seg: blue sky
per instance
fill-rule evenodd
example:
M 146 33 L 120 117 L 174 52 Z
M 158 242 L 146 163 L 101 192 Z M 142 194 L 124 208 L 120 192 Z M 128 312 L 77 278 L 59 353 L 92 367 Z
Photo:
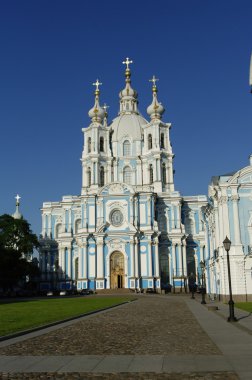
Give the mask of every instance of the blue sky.
M 37 234 L 41 231 L 40 207 L 43 201 L 56 201 L 69 194 L 79 195 L 81 187 L 81 165 L 80 160 L 83 142 L 81 129 L 89 124 L 87 113 L 93 104 L 93 83 L 98 77 L 103 84 L 101 91 L 101 100 L 109 105 L 109 121 L 118 113 L 118 94 L 124 84 L 124 68 L 121 63 L 128 55 L 134 62 L 132 69 L 132 86 L 139 92 L 139 109 L 146 117 L 146 107 L 151 103 L 151 86 L 148 81 L 154 73 L 158 78 L 159 99 L 166 109 L 163 119 L 167 122 L 172 122 L 171 139 L 175 156 L 175 188 L 184 195 L 206 194 L 211 176 L 236 170 L 248 165 L 248 157 L 252 152 L 252 96 L 249 92 L 249 64 L 252 47 L 252 29 L 251 24 L 252 2 L 244 0 L 179 0 L 109 1 L 19 0 L 0 0 L 0 116 L 1 138 L 0 160 L 1 165 L 0 200 L 0 213 L 14 213 L 16 192 L 21 195 L 21 211 Z

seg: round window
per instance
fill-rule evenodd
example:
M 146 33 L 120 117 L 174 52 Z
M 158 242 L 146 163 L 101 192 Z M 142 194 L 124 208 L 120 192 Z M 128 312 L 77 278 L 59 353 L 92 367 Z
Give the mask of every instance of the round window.
M 121 211 L 117 209 L 115 210 L 113 210 L 110 215 L 110 220 L 112 224 L 112 225 L 116 226 L 120 226 L 123 222 L 123 215 Z

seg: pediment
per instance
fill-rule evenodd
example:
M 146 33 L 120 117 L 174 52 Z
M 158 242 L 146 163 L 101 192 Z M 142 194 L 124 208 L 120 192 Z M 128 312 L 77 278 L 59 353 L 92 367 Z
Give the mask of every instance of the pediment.
M 114 182 L 110 184 L 105 186 L 100 192 L 101 195 L 115 195 L 130 194 L 134 194 L 134 192 L 133 188 L 129 185 L 128 185 L 124 183 Z
M 228 183 L 238 184 L 251 183 L 252 183 L 252 166 L 248 166 L 236 172 L 228 181 Z

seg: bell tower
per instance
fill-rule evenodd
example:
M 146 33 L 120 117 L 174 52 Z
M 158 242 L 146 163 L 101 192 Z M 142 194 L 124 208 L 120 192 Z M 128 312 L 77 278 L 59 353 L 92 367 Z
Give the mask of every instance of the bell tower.
M 108 106 L 105 104 L 102 108 L 99 103 L 100 91 L 99 87 L 103 84 L 97 79 L 93 84 L 96 88 L 94 93 L 95 97 L 95 101 L 94 106 L 89 110 L 88 114 L 91 119 L 91 123 L 87 128 L 83 128 L 82 131 L 84 134 L 84 144 L 81 161 L 82 161 L 82 195 L 91 189 L 97 189 L 98 187 L 102 187 L 106 184 L 111 181 L 111 165 L 112 159 L 109 140 L 109 129 L 107 125 L 107 116 L 108 118 L 107 110 Z

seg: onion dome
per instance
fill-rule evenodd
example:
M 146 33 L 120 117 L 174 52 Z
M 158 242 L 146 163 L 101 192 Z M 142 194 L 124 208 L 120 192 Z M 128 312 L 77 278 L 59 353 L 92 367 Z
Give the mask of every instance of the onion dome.
M 14 219 L 22 219 L 22 215 L 19 210 L 19 206 L 20 204 L 19 200 L 22 198 L 17 194 L 15 198 L 16 200 L 16 209 L 14 214 L 12 215 Z
M 153 83 L 152 90 L 153 95 L 153 99 L 151 105 L 147 108 L 147 112 L 151 119 L 161 119 L 162 115 L 163 114 L 165 110 L 161 103 L 158 102 L 157 95 L 158 89 L 157 91 L 156 81 L 158 81 L 158 79 L 153 76 L 153 78 L 149 80 L 149 81 Z
M 99 93 L 100 95 L 99 85 L 102 85 L 102 83 L 100 83 L 98 79 L 97 79 L 95 83 L 92 84 L 95 86 L 96 86 L 95 95 L 95 103 L 88 113 L 89 116 L 93 122 L 101 122 L 103 119 L 105 115 L 105 110 L 100 106 L 99 101 Z
M 125 62 L 121 62 L 126 65 L 125 77 L 126 79 L 125 80 L 126 84 L 124 89 L 119 93 L 120 103 L 120 114 L 125 113 L 130 113 L 135 112 L 133 113 L 138 113 L 137 105 L 138 103 L 137 98 L 138 94 L 137 93 L 131 86 L 131 72 L 129 66 L 129 65 L 134 62 L 128 58 L 127 57 Z

